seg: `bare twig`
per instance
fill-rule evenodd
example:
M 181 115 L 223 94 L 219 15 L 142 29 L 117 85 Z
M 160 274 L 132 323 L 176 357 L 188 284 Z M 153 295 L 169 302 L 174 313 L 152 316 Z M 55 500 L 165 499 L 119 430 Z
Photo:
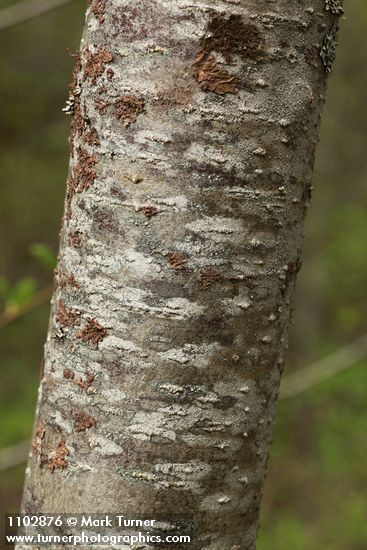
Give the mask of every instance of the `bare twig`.
M 308 367 L 301 369 L 293 374 L 286 376 L 283 380 L 280 390 L 280 398 L 283 399 L 293 397 L 307 390 L 342 371 L 354 365 L 359 361 L 363 359 L 367 356 L 367 334 L 350 344 L 344 346 L 335 352 L 316 362 Z
M 0 30 L 12 27 L 18 24 L 26 21 L 47 12 L 59 7 L 70 2 L 72 0 L 21 0 L 15 4 L 0 10 Z
M 19 309 L 6 311 L 0 314 L 0 329 L 4 327 L 30 312 L 36 309 L 50 300 L 52 293 L 53 289 L 53 285 L 50 285 L 37 292 L 29 302 L 23 306 L 22 305 Z
M 22 464 L 26 461 L 27 457 L 30 447 L 30 440 L 27 439 L 22 441 L 19 443 L 9 447 L 0 450 L 0 472 L 5 471 L 9 469 Z

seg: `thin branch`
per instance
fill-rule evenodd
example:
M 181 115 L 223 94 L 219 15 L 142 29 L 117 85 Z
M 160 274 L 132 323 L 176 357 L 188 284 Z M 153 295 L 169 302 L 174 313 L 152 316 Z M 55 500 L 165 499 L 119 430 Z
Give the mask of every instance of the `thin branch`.
M 70 2 L 72 0 L 21 0 L 15 4 L 0 10 L 0 31 L 9 28 L 52 10 Z
M 52 295 L 53 289 L 53 285 L 50 285 L 37 292 L 29 302 L 23 306 L 22 305 L 19 309 L 6 311 L 0 314 L 0 329 L 8 325 L 13 322 L 19 318 L 36 309 L 49 301 Z
M 26 461 L 27 457 L 30 447 L 30 440 L 28 439 L 22 441 L 19 443 L 9 447 L 0 450 L 0 473 L 14 467 L 22 464 Z
M 361 337 L 352 343 L 344 346 L 333 353 L 318 361 L 313 364 L 285 377 L 281 385 L 280 392 L 280 399 L 286 399 L 295 396 L 330 378 L 340 372 L 354 365 L 367 356 L 367 334 Z

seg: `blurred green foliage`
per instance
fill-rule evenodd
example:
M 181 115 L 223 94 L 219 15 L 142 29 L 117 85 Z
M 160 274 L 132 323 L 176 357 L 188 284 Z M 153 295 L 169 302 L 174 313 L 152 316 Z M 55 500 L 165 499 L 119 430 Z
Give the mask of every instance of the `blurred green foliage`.
M 12 312 L 17 312 L 20 308 L 28 303 L 34 296 L 36 289 L 36 281 L 31 277 L 27 277 L 23 278 L 18 282 L 12 286 L 4 277 L 0 277 L 0 302 L 4 302 L 2 308 L 5 313 Z
M 0 313 L 5 316 L 19 314 L 23 307 L 32 302 L 36 294 L 37 284 L 35 278 L 28 276 L 21 279 L 17 282 L 13 284 L 3 276 L 0 276 Z M 55 270 L 57 258 L 47 245 L 40 243 L 33 243 L 30 247 L 30 253 L 38 262 L 50 271 Z
M 30 254 L 35 258 L 45 267 L 51 270 L 55 270 L 57 259 L 55 255 L 48 246 L 43 243 L 33 243 L 30 247 Z
M 0 274 L 0 297 L 2 310 L 24 304 L 36 291 L 51 282 L 50 270 L 54 265 L 65 190 L 68 156 L 67 142 L 69 119 L 60 112 L 66 101 L 73 60 L 65 51 L 78 49 L 85 6 L 84 0 L 75 0 L 68 5 L 9 30 L 0 32 L 0 69 L 1 87 L 0 118 L 0 161 L 3 184 L 0 191 Z M 367 116 L 365 93 L 367 83 L 365 38 L 367 30 L 367 5 L 365 0 L 350 0 L 346 5 L 336 66 L 330 82 L 315 170 L 313 199 L 307 221 L 302 270 L 299 276 L 287 371 L 306 365 L 356 337 L 367 327 L 367 215 L 367 165 L 365 161 Z M 366 467 L 367 399 L 366 360 L 306 393 L 280 403 L 264 500 L 258 550 L 365 550 L 367 546 L 367 471 Z M 30 434 L 38 382 L 38 373 L 47 326 L 48 309 L 46 305 L 0 330 L 1 361 L 0 412 L 2 423 L 0 447 L 16 443 Z M 16 468 L 0 475 L 1 508 L 9 512 L 18 508 L 24 468 Z M 0 8 L 13 2 L 0 0 Z

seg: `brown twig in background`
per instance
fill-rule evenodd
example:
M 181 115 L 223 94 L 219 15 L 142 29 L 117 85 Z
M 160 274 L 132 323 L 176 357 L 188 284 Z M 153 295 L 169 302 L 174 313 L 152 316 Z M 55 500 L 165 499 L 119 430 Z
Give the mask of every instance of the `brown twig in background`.
M 19 443 L 9 447 L 0 450 L 0 472 L 5 471 L 16 466 L 23 464 L 26 460 L 28 452 L 30 448 L 30 440 L 28 439 L 22 441 Z
M 45 13 L 66 4 L 72 0 L 21 0 L 15 4 L 0 10 L 0 30 L 6 29 Z
M 342 347 L 333 353 L 298 371 L 293 374 L 284 377 L 280 390 L 280 399 L 286 399 L 295 396 L 330 378 L 340 372 L 354 365 L 367 356 L 367 333 L 353 342 Z
M 0 329 L 8 325 L 13 322 L 19 318 L 36 309 L 49 301 L 52 295 L 53 289 L 53 285 L 49 285 L 35 293 L 35 294 L 31 300 L 23 306 L 19 307 L 18 309 L 6 311 L 0 314 Z

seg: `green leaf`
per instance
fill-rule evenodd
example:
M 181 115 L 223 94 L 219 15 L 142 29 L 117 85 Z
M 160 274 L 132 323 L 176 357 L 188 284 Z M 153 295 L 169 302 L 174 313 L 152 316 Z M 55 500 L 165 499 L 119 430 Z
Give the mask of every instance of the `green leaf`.
M 30 254 L 36 259 L 44 266 L 52 270 L 55 269 L 57 261 L 56 257 L 50 248 L 46 244 L 42 243 L 33 243 L 30 247 Z
M 25 305 L 32 299 L 35 293 L 36 289 L 36 281 L 30 277 L 26 277 L 21 280 L 10 290 L 6 304 L 6 310 L 16 310 Z

